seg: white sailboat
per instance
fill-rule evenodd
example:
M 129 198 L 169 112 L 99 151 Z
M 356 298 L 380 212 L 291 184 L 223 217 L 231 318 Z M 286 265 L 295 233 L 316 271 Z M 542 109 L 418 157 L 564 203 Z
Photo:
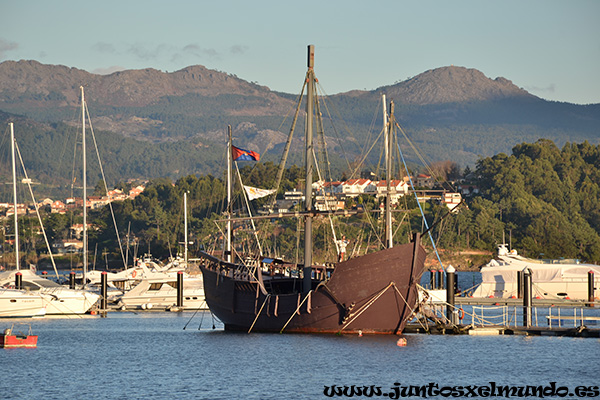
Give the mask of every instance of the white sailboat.
M 101 296 L 84 290 L 70 289 L 51 280 L 42 277 L 29 270 L 20 270 L 18 271 L 6 271 L 0 274 L 0 286 L 14 288 L 16 275 L 17 272 L 21 272 L 22 286 L 25 291 L 41 296 L 43 306 L 46 310 L 46 315 L 61 315 L 84 314 L 90 310 Z
M 20 272 L 22 288 L 33 293 L 41 298 L 46 315 L 84 314 L 97 302 L 99 295 L 82 290 L 73 290 L 62 286 L 52 281 L 39 276 L 34 271 L 28 270 L 21 270 L 20 265 L 19 244 L 17 208 L 15 142 L 13 125 L 11 122 L 11 145 L 13 172 L 13 191 L 14 213 L 15 245 L 16 267 L 14 271 L 7 271 L 0 273 L 0 286 L 11 289 L 21 289 L 16 287 L 16 274 Z

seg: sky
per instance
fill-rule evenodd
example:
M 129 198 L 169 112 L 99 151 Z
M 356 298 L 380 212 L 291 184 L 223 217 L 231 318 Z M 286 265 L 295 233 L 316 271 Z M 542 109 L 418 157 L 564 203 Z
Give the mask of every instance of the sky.
M 549 100 L 579 104 L 600 104 L 600 0 L 421 0 L 413 1 L 391 0 L 307 0 L 299 1 L 277 0 L 168 0 L 103 0 L 99 1 L 45 0 L 0 0 L 0 62 L 8 60 L 36 60 L 45 64 L 63 65 L 101 74 L 127 69 L 151 68 L 171 72 L 193 65 L 201 65 L 283 92 L 299 94 L 306 69 L 306 45 L 315 44 L 315 73 L 325 94 L 333 94 L 357 89 L 369 90 L 403 81 L 428 70 L 451 65 L 477 69 L 490 78 L 503 77 L 536 96 Z

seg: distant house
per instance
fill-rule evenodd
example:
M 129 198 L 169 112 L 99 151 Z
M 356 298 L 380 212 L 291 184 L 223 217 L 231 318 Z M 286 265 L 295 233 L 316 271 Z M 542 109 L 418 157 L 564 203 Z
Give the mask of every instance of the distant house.
M 342 182 L 336 181 L 332 182 L 322 181 L 313 182 L 312 189 L 316 194 L 321 195 L 328 195 L 342 193 Z
M 56 200 L 58 201 L 53 201 L 50 206 L 51 208 L 51 213 L 57 213 L 62 214 L 66 213 L 66 206 L 64 202 Z
M 433 188 L 435 185 L 435 181 L 431 175 L 425 174 L 419 174 L 415 179 L 415 185 L 418 187 Z
M 462 197 L 460 193 L 448 192 L 450 193 L 443 193 L 441 201 L 441 203 L 445 205 L 452 211 L 461 203 L 462 199 Z
M 83 243 L 81 240 L 71 239 L 63 239 L 55 241 L 52 245 L 53 253 L 57 254 L 74 253 L 78 253 L 82 252 L 83 247 Z
M 140 185 L 130 190 L 128 195 L 129 199 L 133 199 L 143 192 L 145 188 L 144 186 Z
M 287 200 L 277 199 L 275 203 L 275 212 L 279 212 L 281 213 L 290 211 L 290 210 L 296 203 L 292 200 Z
M 25 215 L 29 214 L 28 213 L 28 208 L 23 204 L 17 204 L 16 211 L 18 216 Z M 15 209 L 12 203 L 6 209 L 6 217 L 14 216 L 14 213 Z
M 78 239 L 81 238 L 83 231 L 83 224 L 73 224 L 70 228 L 70 230 L 74 236 Z M 88 223 L 87 226 L 88 231 L 91 230 L 98 230 L 98 227 L 94 225 Z
M 469 184 L 460 184 L 457 189 L 461 193 L 463 197 L 468 197 L 479 194 L 479 187 L 475 185 Z
M 405 196 L 408 192 L 408 186 L 405 180 L 404 179 L 400 180 L 394 180 L 390 181 L 390 190 L 391 204 L 396 204 L 399 200 L 399 198 Z M 383 180 L 376 183 L 376 197 L 385 197 L 387 193 L 387 180 Z
M 315 198 L 314 209 L 321 211 L 328 211 L 343 210 L 345 205 L 345 201 L 339 200 L 334 196 L 316 196 Z
M 303 201 L 304 201 L 305 197 L 303 192 L 295 190 L 291 191 L 286 191 L 284 194 L 284 200 L 288 200 L 293 202 L 294 206 L 295 205 Z
M 107 196 L 110 201 L 122 201 L 127 199 L 129 197 L 122 190 L 118 189 L 114 189 L 110 191 L 109 190 Z
M 87 198 L 86 207 L 89 208 L 94 209 L 98 209 L 103 207 L 111 202 L 110 198 L 103 196 L 90 196 Z
M 408 193 L 408 186 L 404 180 L 391 180 L 390 183 L 390 193 L 397 195 L 402 196 Z M 386 195 L 387 189 L 387 180 L 383 180 L 376 183 L 376 192 L 378 197 Z
M 375 187 L 370 179 L 351 179 L 346 181 L 341 184 L 341 192 L 345 194 L 346 196 L 351 197 L 356 197 L 363 194 L 373 191 L 371 190 Z

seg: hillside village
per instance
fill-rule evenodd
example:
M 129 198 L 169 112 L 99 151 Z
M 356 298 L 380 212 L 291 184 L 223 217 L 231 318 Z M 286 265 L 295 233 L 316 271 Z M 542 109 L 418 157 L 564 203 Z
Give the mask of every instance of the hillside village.
M 387 189 L 387 180 L 375 181 L 362 178 L 331 182 L 319 181 L 313 183 L 312 188 L 315 195 L 314 208 L 319 211 L 325 211 L 344 210 L 347 205 L 346 200 L 356 198 L 362 195 L 373 196 L 381 202 L 386 197 Z M 416 190 L 419 201 L 434 201 L 445 205 L 451 210 L 460 204 L 463 198 L 478 192 L 477 188 L 470 185 L 459 186 L 458 192 L 449 191 L 438 186 L 431 175 L 420 174 L 413 178 L 406 177 L 402 179 L 390 181 L 390 197 L 392 206 L 396 206 L 401 198 L 410 192 L 410 180 L 412 179 L 416 188 L 422 188 Z M 303 193 L 297 190 L 285 192 L 283 199 L 277 200 L 275 204 L 276 210 L 262 210 L 266 212 L 287 212 L 304 200 Z
M 122 201 L 135 198 L 144 191 L 145 185 L 139 185 L 129 190 L 127 194 L 119 189 L 109 190 L 106 196 L 87 196 L 86 208 L 93 210 L 99 209 L 115 201 Z M 83 231 L 83 224 L 74 224 L 70 227 L 71 239 L 60 239 L 51 244 L 53 250 L 58 254 L 82 252 L 83 244 L 80 239 Z M 72 197 L 64 199 L 64 201 L 47 198 L 36 204 L 39 209 L 45 209 L 52 213 L 64 214 L 68 211 L 73 210 L 81 210 L 83 207 L 83 199 L 79 197 Z M 35 215 L 36 211 L 36 206 L 20 203 L 16 204 L 16 208 L 13 203 L 0 203 L 0 216 L 6 219 L 14 217 L 15 208 L 18 216 Z M 5 242 L 10 245 L 14 245 L 14 239 L 8 237 Z M 89 223 L 88 228 L 94 229 Z
M 387 190 L 387 182 L 383 180 L 378 181 L 361 178 L 330 182 L 318 181 L 313 184 L 313 191 L 315 195 L 314 208 L 319 211 L 326 211 L 343 210 L 353 203 L 346 200 L 355 199 L 360 195 L 373 196 L 383 205 Z M 455 192 L 443 189 L 437 185 L 433 177 L 426 174 L 420 174 L 415 177 L 392 180 L 390 184 L 390 196 L 392 205 L 397 206 L 401 198 L 410 193 L 410 180 L 413 179 L 419 201 L 431 201 L 445 205 L 451 210 L 458 206 L 463 198 L 477 192 L 477 188 L 470 186 L 459 186 L 459 191 Z M 116 201 L 133 200 L 145 190 L 145 185 L 138 185 L 126 193 L 119 189 L 109 190 L 106 196 L 88 196 L 86 203 L 86 207 L 91 210 L 96 210 Z M 79 223 L 70 225 L 69 239 L 57 239 L 51 244 L 54 254 L 80 253 L 84 247 L 81 239 L 83 224 Z M 62 200 L 44 199 L 37 204 L 38 209 L 44 209 L 51 213 L 64 214 L 69 211 L 80 211 L 83 206 L 83 199 L 79 197 L 72 197 Z M 276 212 L 288 212 L 304 200 L 303 192 L 295 190 L 285 192 L 282 199 L 277 199 L 273 209 L 267 206 L 258 212 L 265 214 Z M 13 218 L 15 206 L 11 203 L 0 203 L 0 217 Z M 18 216 L 35 215 L 35 206 L 19 203 L 16 207 Z M 7 237 L 6 242 L 11 246 L 14 239 Z M 95 229 L 92 225 L 88 223 L 88 229 Z

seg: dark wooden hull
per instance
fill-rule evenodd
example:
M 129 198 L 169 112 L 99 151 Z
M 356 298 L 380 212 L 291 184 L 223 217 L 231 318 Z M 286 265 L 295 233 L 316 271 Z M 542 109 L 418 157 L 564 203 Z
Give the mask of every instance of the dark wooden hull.
M 259 332 L 346 333 L 400 334 L 412 314 L 417 301 L 417 285 L 423 272 L 426 253 L 417 241 L 348 260 L 337 264 L 329 280 L 325 281 L 313 279 L 312 290 L 308 296 L 302 293 L 302 282 L 301 278 L 281 277 L 255 277 L 249 279 L 239 273 L 241 267 L 226 263 L 206 254 L 201 268 L 203 275 L 206 300 L 211 312 L 224 323 L 226 330 L 237 330 Z

